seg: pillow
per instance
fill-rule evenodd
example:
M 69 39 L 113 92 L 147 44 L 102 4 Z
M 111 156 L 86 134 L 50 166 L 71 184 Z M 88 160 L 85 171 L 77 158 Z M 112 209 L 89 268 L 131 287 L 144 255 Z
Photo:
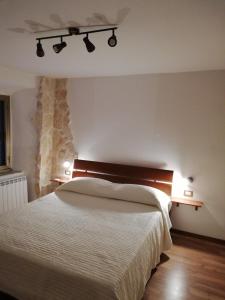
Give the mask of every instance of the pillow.
M 171 201 L 169 197 L 163 192 L 155 188 L 141 185 L 129 184 L 125 184 L 113 183 L 109 181 L 103 179 L 87 177 L 78 177 L 58 187 L 56 191 L 69 191 L 89 195 L 100 197 L 110 198 L 127 201 L 140 203 L 154 206 L 158 207 L 162 205 L 163 207 L 168 206 Z
M 107 180 L 102 179 L 98 178 L 84 177 L 77 177 L 59 186 L 56 190 L 57 191 L 63 190 L 64 191 L 68 191 L 89 195 L 103 197 L 108 197 L 108 195 L 110 188 L 113 183 Z

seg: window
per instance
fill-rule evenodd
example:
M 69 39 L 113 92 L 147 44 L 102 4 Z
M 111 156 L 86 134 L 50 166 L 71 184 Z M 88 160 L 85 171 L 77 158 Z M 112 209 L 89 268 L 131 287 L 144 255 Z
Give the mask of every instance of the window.
M 0 95 L 0 172 L 6 170 L 10 168 L 10 99 L 8 96 L 4 96 Z

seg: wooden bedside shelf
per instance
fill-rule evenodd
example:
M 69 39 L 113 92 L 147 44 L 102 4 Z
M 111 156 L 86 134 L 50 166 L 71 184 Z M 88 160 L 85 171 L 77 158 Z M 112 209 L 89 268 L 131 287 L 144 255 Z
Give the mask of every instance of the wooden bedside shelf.
M 192 199 L 181 198 L 177 197 L 171 197 L 172 203 L 175 203 L 177 207 L 181 204 L 188 205 L 195 207 L 195 210 L 199 210 L 197 209 L 203 206 L 203 202 L 201 201 L 196 200 Z
M 58 183 L 60 185 L 69 181 L 69 179 L 63 178 L 55 178 L 51 179 L 51 182 Z

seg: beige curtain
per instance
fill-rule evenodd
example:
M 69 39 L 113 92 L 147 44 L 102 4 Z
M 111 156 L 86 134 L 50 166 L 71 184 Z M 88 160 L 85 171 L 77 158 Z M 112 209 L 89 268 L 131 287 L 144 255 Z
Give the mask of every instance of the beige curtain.
M 64 173 L 63 162 L 67 160 L 73 161 L 75 154 L 70 126 L 70 114 L 67 99 L 67 79 L 59 79 L 42 77 L 40 80 L 40 85 L 37 106 L 37 117 L 36 119 L 37 123 L 39 143 L 38 148 L 37 162 L 36 183 L 35 189 L 38 197 L 53 191 L 53 184 L 51 183 L 51 179 L 62 176 Z

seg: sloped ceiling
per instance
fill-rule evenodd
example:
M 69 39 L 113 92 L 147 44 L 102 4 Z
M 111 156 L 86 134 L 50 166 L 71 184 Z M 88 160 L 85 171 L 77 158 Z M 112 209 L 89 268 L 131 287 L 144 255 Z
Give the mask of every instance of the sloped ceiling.
M 225 0 L 112 0 L 37 0 L 0 0 L 0 65 L 19 69 L 19 70 L 43 75 L 76 77 L 99 76 L 135 74 L 174 72 L 220 69 L 225 69 Z M 116 23 L 120 26 L 117 32 L 118 46 L 114 48 L 109 48 L 106 42 L 111 33 L 100 33 L 90 36 L 91 41 L 96 45 L 96 51 L 90 54 L 86 50 L 81 37 L 74 36 L 66 39 L 68 46 L 59 54 L 53 53 L 52 47 L 53 41 L 44 41 L 43 45 L 46 55 L 42 59 L 36 56 L 36 44 L 34 31 L 51 29 L 77 25 L 91 25 Z
M 0 94 L 11 95 L 16 92 L 21 90 L 24 89 L 34 88 L 36 86 L 36 82 L 35 77 L 34 75 L 27 72 L 18 71 L 17 69 L 4 67 L 0 66 Z

